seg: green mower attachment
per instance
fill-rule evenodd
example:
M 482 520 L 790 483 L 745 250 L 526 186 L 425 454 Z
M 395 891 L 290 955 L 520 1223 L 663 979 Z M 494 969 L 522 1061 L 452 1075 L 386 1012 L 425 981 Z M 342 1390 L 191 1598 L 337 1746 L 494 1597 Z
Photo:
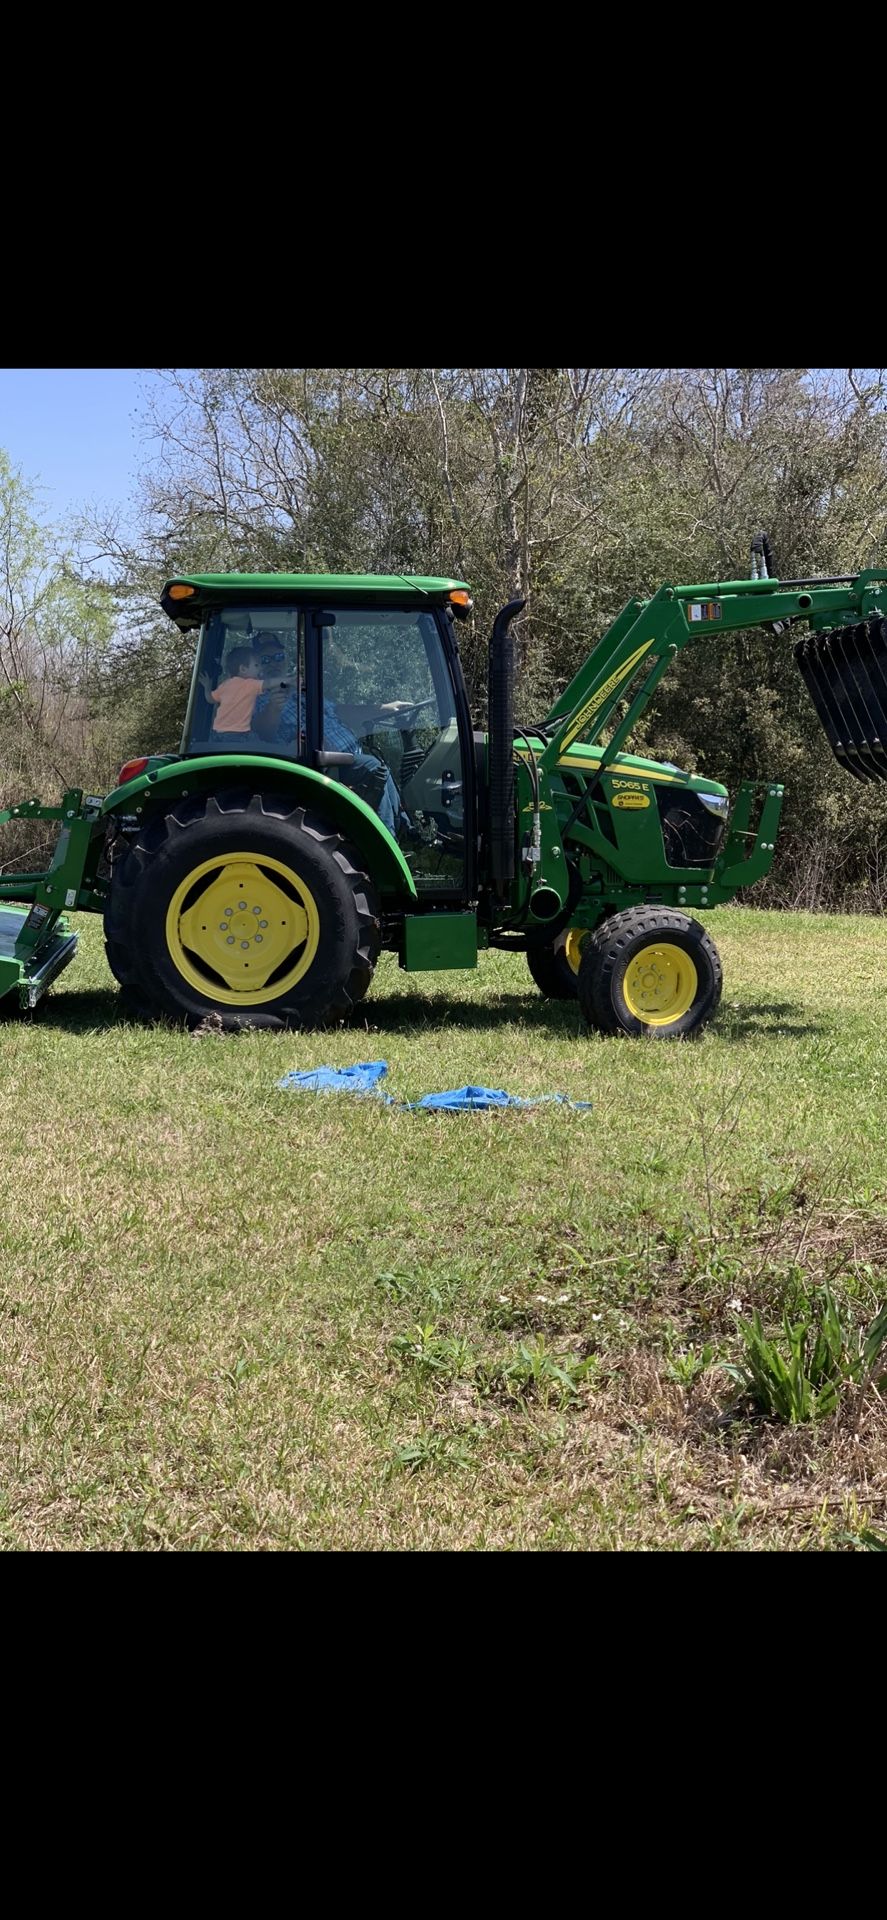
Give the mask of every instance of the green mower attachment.
M 77 789 L 66 792 L 60 807 L 43 806 L 37 799 L 0 811 L 0 822 L 33 819 L 61 823 L 51 864 L 45 871 L 0 876 L 0 983 L 0 1000 L 14 997 L 22 1008 L 33 1009 L 56 977 L 76 957 L 77 937 L 64 918 L 64 909 L 101 909 L 107 892 L 96 873 L 104 839 L 101 796 L 85 796 Z M 31 902 L 29 911 L 18 910 L 4 903 L 14 900 Z
M 74 959 L 77 946 L 77 935 L 69 929 L 63 919 L 53 919 L 47 934 L 47 923 L 52 916 L 35 904 L 28 913 L 5 907 L 0 908 L 0 999 L 14 994 L 22 1008 L 33 1009 L 55 977 Z

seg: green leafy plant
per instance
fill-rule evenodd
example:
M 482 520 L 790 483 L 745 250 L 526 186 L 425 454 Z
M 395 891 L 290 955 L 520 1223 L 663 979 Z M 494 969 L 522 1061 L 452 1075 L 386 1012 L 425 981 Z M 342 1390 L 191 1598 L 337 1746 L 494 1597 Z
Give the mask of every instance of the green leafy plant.
M 514 1356 L 495 1362 L 481 1364 L 476 1371 L 476 1381 L 480 1390 L 490 1394 L 502 1393 L 511 1399 L 535 1394 L 547 1399 L 553 1395 L 561 1399 L 572 1398 L 599 1366 L 598 1356 L 592 1355 L 583 1360 L 572 1357 L 556 1358 L 548 1349 L 544 1337 L 540 1336 L 534 1343 L 521 1342 Z
M 413 1365 L 420 1374 L 439 1377 L 450 1380 L 469 1375 L 473 1371 L 474 1359 L 470 1346 L 464 1338 L 454 1336 L 438 1335 L 433 1321 L 415 1325 L 410 1333 L 395 1336 L 391 1342 L 391 1348 L 403 1362 Z
M 477 1435 L 478 1429 L 470 1429 L 465 1437 L 453 1437 L 433 1430 L 418 1435 L 414 1440 L 394 1449 L 388 1464 L 388 1474 L 398 1471 L 416 1472 L 430 1465 L 441 1470 L 464 1469 L 474 1464 L 470 1445 Z
M 769 1417 L 795 1425 L 834 1413 L 844 1390 L 876 1379 L 887 1334 L 887 1302 L 883 1305 L 865 1333 L 851 1323 L 843 1321 L 827 1284 L 822 1289 L 817 1313 L 812 1310 L 807 1318 L 792 1322 L 787 1311 L 783 1317 L 784 1343 L 766 1337 L 758 1310 L 751 1319 L 738 1322 L 745 1350 L 743 1364 L 725 1364 L 725 1370 L 760 1411 Z
M 386 1271 L 375 1276 L 374 1284 L 392 1300 L 398 1301 L 409 1291 L 410 1285 L 409 1278 L 398 1272 Z
M 666 1366 L 666 1373 L 670 1379 L 683 1386 L 690 1386 L 710 1365 L 714 1355 L 714 1346 L 710 1343 L 706 1343 L 700 1349 L 691 1345 L 687 1349 L 671 1351 Z

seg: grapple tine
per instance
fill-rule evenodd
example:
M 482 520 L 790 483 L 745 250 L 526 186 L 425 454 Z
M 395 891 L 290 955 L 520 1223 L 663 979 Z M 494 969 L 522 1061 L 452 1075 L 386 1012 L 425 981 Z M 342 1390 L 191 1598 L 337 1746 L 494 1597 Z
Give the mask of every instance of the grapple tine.
M 861 738 L 865 731 L 865 724 L 858 716 L 844 684 L 843 662 L 833 645 L 835 633 L 810 636 L 795 647 L 795 657 L 812 700 L 839 764 L 860 780 L 878 779 L 880 775 L 869 756 L 860 752 Z
M 879 779 L 887 779 L 887 649 L 882 631 L 885 622 L 877 619 L 843 630 L 849 671 L 858 690 L 859 700 L 867 718 L 867 744 L 872 764 Z
M 877 737 L 878 729 L 867 708 L 855 669 L 858 663 L 858 654 L 854 646 L 855 628 L 849 627 L 833 631 L 827 636 L 828 650 L 836 675 L 836 690 L 841 710 L 845 716 L 849 735 L 848 748 L 852 748 L 869 778 L 877 781 L 881 776 L 873 753 L 872 740 Z
M 840 765 L 856 777 L 864 780 L 870 777 L 868 770 L 861 767 L 851 746 L 848 752 L 847 728 L 835 695 L 834 674 L 830 659 L 824 659 L 822 649 L 823 636 L 812 635 L 798 643 L 795 648 L 795 658 L 813 704 Z
M 879 736 L 881 750 L 884 757 L 885 772 L 887 772 L 887 620 L 877 615 L 868 624 L 868 670 L 880 717 Z

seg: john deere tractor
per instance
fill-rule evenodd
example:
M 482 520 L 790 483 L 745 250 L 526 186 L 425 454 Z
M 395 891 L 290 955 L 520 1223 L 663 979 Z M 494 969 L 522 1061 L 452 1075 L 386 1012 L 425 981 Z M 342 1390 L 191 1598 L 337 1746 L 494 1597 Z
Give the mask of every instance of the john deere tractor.
M 721 784 L 624 751 L 633 728 L 678 651 L 739 629 L 806 630 L 794 653 L 840 764 L 862 780 L 887 777 L 887 569 L 804 581 L 769 578 L 767 541 L 757 536 L 749 579 L 662 588 L 624 607 L 540 725 L 523 731 L 514 722 L 514 655 L 510 624 L 524 603 L 515 600 L 496 615 L 489 647 L 488 731 L 474 730 L 459 655 L 458 624 L 472 609 L 468 586 L 452 578 L 264 574 L 192 575 L 169 580 L 161 604 L 179 628 L 196 634 L 195 663 L 180 752 L 129 760 L 108 797 L 69 791 L 58 808 L 26 801 L 0 818 L 60 822 L 49 869 L 0 879 L 0 900 L 23 902 L 28 911 L 0 908 L 0 993 L 32 1007 L 76 949 L 63 915 L 69 908 L 103 913 L 109 966 L 130 999 L 150 1014 L 251 1026 L 320 1025 L 347 1017 L 367 993 L 380 950 L 394 951 L 407 971 L 474 968 L 481 947 L 522 951 L 543 995 L 577 999 L 587 1025 L 604 1032 L 679 1038 L 697 1032 L 714 1015 L 723 985 L 718 953 L 696 915 L 767 874 L 773 859 L 784 786 L 778 781 L 742 784 L 732 804 Z

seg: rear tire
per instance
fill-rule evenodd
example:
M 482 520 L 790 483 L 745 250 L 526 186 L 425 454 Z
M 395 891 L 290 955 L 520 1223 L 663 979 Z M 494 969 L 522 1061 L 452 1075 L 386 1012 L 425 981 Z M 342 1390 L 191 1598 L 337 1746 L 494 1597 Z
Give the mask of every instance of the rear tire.
M 105 954 L 108 966 L 120 989 L 120 996 L 124 1012 L 136 1015 L 148 1013 L 150 1009 L 144 993 L 139 987 L 128 929 L 128 900 L 123 874 L 125 865 L 132 857 L 131 847 L 118 843 L 111 871 L 111 889 L 104 913 Z
M 115 869 L 108 912 L 110 965 L 146 996 L 154 1012 L 194 1022 L 214 1013 L 226 1028 L 318 1026 L 343 1020 L 368 991 L 380 945 L 380 914 L 376 894 L 356 849 L 321 818 L 293 802 L 293 797 L 240 791 L 180 798 L 145 821 L 135 844 Z
M 654 908 L 634 908 L 609 916 L 585 941 L 578 977 L 579 1006 L 587 1023 L 604 1033 L 645 1034 L 654 1039 L 687 1038 L 700 1032 L 714 1016 L 722 994 L 723 974 L 717 950 L 701 924 L 680 911 Z

